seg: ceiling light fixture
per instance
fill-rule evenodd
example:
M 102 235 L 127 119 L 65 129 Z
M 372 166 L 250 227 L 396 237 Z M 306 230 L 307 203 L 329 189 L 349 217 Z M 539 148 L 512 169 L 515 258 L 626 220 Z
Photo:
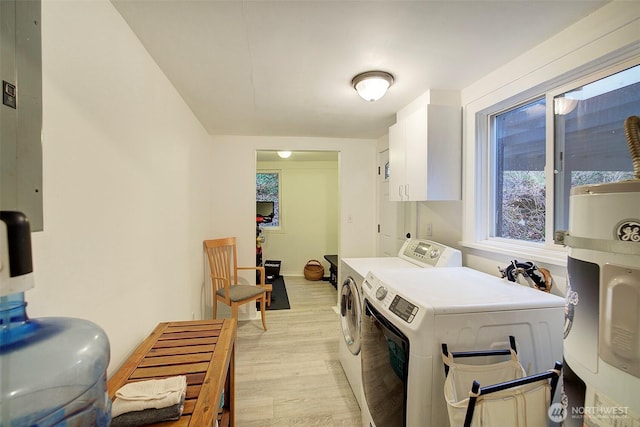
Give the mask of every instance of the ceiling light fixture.
M 554 99 L 554 110 L 555 114 L 560 115 L 566 115 L 572 112 L 576 107 L 579 101 L 576 99 L 565 97 L 558 97 Z
M 279 157 L 285 159 L 290 157 L 292 153 L 291 151 L 278 151 L 277 153 Z
M 394 80 L 393 76 L 389 73 L 382 71 L 369 71 L 356 75 L 352 80 L 352 86 L 364 100 L 372 102 L 377 100 L 383 97 L 390 86 L 393 84 Z

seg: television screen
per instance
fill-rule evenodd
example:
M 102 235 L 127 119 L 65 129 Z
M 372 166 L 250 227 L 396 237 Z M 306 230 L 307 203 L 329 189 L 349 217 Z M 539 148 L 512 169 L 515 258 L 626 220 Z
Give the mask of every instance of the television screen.
M 269 222 L 273 219 L 274 211 L 274 202 L 268 201 L 256 201 L 256 216 L 264 218 L 264 222 Z

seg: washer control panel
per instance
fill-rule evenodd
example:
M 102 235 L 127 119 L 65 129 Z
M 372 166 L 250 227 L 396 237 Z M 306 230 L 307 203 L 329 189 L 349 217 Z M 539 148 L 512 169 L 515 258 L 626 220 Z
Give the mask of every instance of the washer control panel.
M 386 287 L 384 283 L 380 280 L 370 271 L 363 282 L 363 291 L 366 297 L 368 294 L 371 301 L 377 301 L 377 306 L 384 311 L 388 311 L 394 314 L 407 323 L 411 323 L 419 313 L 419 307 L 404 298 Z
M 395 314 L 408 323 L 412 322 L 418 312 L 418 307 L 396 294 L 388 309 Z
M 381 301 L 385 298 L 388 292 L 386 288 L 384 286 L 380 286 L 376 291 L 376 298 Z

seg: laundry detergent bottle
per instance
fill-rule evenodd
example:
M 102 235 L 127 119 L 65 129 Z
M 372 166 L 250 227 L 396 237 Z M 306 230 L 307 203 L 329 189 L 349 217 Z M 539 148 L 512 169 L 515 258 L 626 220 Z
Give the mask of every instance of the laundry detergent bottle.
M 107 336 L 99 326 L 87 320 L 58 317 L 28 319 L 24 291 L 33 287 L 30 228 L 28 220 L 23 213 L 12 211 L 0 211 L 0 427 L 46 427 L 53 426 L 68 427 L 109 426 L 111 403 L 106 391 L 106 371 L 109 361 L 110 348 Z

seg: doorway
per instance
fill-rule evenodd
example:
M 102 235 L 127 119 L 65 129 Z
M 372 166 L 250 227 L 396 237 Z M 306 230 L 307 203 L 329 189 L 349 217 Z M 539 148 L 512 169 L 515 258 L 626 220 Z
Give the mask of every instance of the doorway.
M 262 256 L 263 260 L 281 260 L 281 275 L 302 276 L 305 264 L 310 260 L 319 260 L 325 268 L 325 276 L 329 275 L 329 263 L 324 259 L 324 255 L 339 254 L 339 151 L 292 151 L 288 158 L 281 158 L 275 150 L 258 150 L 256 154 L 256 174 L 270 174 L 278 176 L 278 183 L 277 218 L 276 225 L 264 224 L 259 226 L 264 240 L 261 244 Z M 256 183 L 256 200 L 258 200 L 258 181 Z

